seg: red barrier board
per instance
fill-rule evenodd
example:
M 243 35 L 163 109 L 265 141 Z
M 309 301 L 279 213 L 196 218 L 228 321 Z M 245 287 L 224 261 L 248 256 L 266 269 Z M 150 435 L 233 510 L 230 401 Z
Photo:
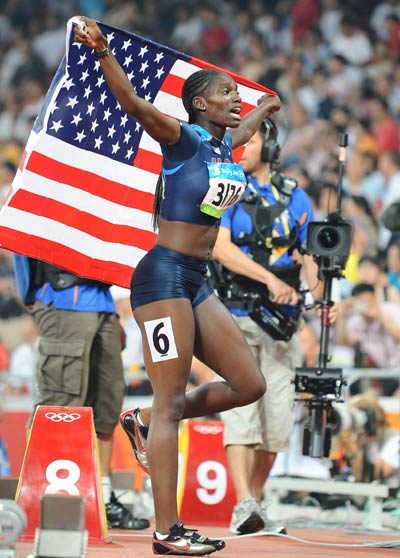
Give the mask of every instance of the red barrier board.
M 107 542 L 107 525 L 100 481 L 101 476 L 97 448 L 97 440 L 94 428 L 92 408 L 87 407 L 71 407 L 39 406 L 36 411 L 27 445 L 16 495 L 16 502 L 25 510 L 29 522 L 21 540 L 33 540 L 40 523 L 40 504 L 42 496 L 48 494 L 57 494 L 78 495 L 86 499 L 85 526 L 89 534 L 89 542 Z
M 232 510 L 236 502 L 236 496 L 229 470 L 223 445 L 223 423 L 219 421 L 202 421 L 190 420 L 182 423 L 179 441 L 179 460 L 180 469 L 178 491 L 178 501 L 180 517 L 183 522 L 192 525 L 204 525 L 229 526 Z

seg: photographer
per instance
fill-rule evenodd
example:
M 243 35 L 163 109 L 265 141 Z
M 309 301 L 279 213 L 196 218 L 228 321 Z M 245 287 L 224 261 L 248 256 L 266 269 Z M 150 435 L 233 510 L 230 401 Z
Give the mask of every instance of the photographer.
M 277 162 L 280 151 L 277 128 L 269 117 L 247 144 L 240 162 L 246 174 L 248 184 L 246 194 L 241 201 L 225 212 L 213 254 L 219 264 L 210 266 L 212 280 L 216 284 L 220 297 L 236 319 L 248 342 L 266 379 L 267 391 L 260 401 L 220 414 L 225 426 L 224 443 L 238 502 L 233 511 L 230 527 L 232 532 L 242 534 L 255 532 L 264 528 L 271 532 L 284 532 L 284 526 L 274 525 L 268 520 L 265 503 L 261 501 L 265 483 L 278 452 L 288 449 L 294 418 L 294 386 L 295 368 L 302 363 L 299 332 L 301 311 L 299 303 L 300 273 L 303 266 L 307 281 L 314 297 L 322 296 L 322 285 L 317 276 L 317 267 L 312 256 L 301 256 L 299 251 L 306 241 L 308 224 L 314 218 L 310 200 L 305 192 L 297 187 L 296 181 L 278 173 L 271 173 L 271 165 Z M 336 308 L 330 308 L 329 319 L 333 321 Z
M 336 474 L 351 474 L 355 481 L 368 482 L 380 478 L 375 469 L 385 446 L 391 440 L 397 436 L 387 420 L 383 409 L 380 405 L 377 397 L 371 393 L 363 393 L 352 397 L 348 404 L 338 404 L 334 406 L 333 414 L 332 429 L 334 436 L 334 448 L 331 456 L 336 459 Z

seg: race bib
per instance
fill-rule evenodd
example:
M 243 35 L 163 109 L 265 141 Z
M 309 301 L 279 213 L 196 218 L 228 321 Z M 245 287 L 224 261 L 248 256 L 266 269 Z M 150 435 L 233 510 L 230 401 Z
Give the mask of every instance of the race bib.
M 241 166 L 233 163 L 207 163 L 209 175 L 209 189 L 200 206 L 202 212 L 218 219 L 222 216 L 223 212 L 240 199 L 244 192 L 246 187 L 246 178 Z

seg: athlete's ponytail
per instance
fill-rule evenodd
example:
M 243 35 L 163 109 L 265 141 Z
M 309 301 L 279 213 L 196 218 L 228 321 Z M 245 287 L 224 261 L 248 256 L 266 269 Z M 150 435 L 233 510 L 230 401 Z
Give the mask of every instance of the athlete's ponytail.
M 152 225 L 155 232 L 158 228 L 160 219 L 160 210 L 164 192 L 163 191 L 164 189 L 163 176 L 161 171 L 156 186 L 153 204 L 152 221 Z

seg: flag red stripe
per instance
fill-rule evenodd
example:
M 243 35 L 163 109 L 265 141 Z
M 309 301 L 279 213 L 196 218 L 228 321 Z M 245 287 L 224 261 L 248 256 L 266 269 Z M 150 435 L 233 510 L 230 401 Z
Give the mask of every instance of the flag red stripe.
M 84 170 L 59 162 L 54 159 L 34 151 L 29 158 L 26 169 L 38 175 L 54 181 L 69 185 L 120 205 L 145 211 L 152 212 L 153 194 L 125 186 L 117 182 L 106 179 L 94 173 Z
M 6 227 L 0 226 L 0 237 L 5 244 L 12 245 L 14 252 L 30 257 L 46 261 L 62 268 L 66 268 L 66 262 L 74 262 L 74 273 L 90 278 L 95 279 L 111 284 L 117 284 L 123 287 L 129 288 L 131 278 L 134 268 L 120 263 L 100 260 L 96 260 L 64 245 L 47 239 L 30 234 L 25 233 Z
M 222 71 L 231 76 L 236 82 L 248 87 L 251 89 L 258 89 L 262 92 L 267 93 L 271 95 L 277 96 L 278 94 L 277 92 L 266 87 L 256 83 L 236 73 L 221 68 L 212 64 L 196 58 L 192 56 L 191 63 L 202 68 L 208 68 L 215 69 L 220 72 Z
M 170 94 L 176 97 L 180 97 L 181 95 L 182 89 L 185 79 L 179 76 L 170 73 L 165 79 L 161 87 L 161 90 L 166 93 Z
M 124 244 L 130 246 L 134 243 L 137 247 L 147 251 L 151 249 L 155 241 L 156 235 L 152 232 L 125 225 L 116 224 L 52 199 L 23 190 L 18 190 L 8 205 L 29 213 L 48 218 L 74 228 L 106 242 L 111 242 Z
M 134 166 L 143 170 L 157 174 L 161 173 L 162 160 L 162 156 L 158 153 L 153 152 L 140 148 L 139 148 L 136 156 L 134 162 Z M 156 178 L 155 181 L 156 184 Z M 153 200 L 153 194 L 152 197 Z

